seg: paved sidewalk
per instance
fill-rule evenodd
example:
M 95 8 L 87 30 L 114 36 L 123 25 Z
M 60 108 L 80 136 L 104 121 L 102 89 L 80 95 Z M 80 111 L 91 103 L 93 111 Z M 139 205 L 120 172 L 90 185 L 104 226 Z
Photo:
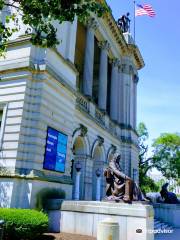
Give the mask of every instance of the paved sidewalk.
M 87 236 L 80 235 L 76 234 L 60 233 L 55 234 L 51 233 L 52 234 L 44 234 L 44 236 L 39 240 L 96 240 L 96 238 Z
M 60 233 L 58 234 L 47 234 L 41 239 L 44 240 L 96 240 L 96 238 L 85 236 L 73 234 L 64 233 Z M 180 240 L 180 228 L 176 229 L 174 229 L 173 233 L 160 234 L 156 234 L 154 240 Z
M 156 234 L 155 236 L 155 240 L 179 240 L 180 238 L 180 228 L 176 229 L 172 229 L 174 230 L 173 233 L 160 234 Z

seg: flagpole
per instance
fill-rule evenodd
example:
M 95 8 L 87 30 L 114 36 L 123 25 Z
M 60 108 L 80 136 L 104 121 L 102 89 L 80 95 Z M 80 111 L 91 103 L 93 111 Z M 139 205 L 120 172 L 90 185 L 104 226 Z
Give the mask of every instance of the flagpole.
M 136 5 L 136 1 L 135 0 L 133 1 L 134 3 L 134 45 L 136 41 L 136 38 L 135 40 L 136 37 L 136 24 L 135 15 Z

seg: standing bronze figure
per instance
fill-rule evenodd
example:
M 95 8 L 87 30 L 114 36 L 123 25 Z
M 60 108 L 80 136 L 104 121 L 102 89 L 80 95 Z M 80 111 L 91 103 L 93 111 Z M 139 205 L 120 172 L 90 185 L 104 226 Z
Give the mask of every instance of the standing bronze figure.
M 130 14 L 128 12 L 126 15 L 122 15 L 118 20 L 117 23 L 119 27 L 122 31 L 123 33 L 130 32 L 130 21 L 131 21 L 129 17 Z
M 113 200 L 118 201 L 122 200 L 127 203 L 131 203 L 133 201 L 142 201 L 146 200 L 143 195 L 140 189 L 134 181 L 129 177 L 123 173 L 121 169 L 120 164 L 121 155 L 117 154 L 115 154 L 111 161 L 110 159 L 109 167 L 105 170 L 104 175 L 106 178 L 107 185 L 106 188 L 106 199 L 109 200 Z

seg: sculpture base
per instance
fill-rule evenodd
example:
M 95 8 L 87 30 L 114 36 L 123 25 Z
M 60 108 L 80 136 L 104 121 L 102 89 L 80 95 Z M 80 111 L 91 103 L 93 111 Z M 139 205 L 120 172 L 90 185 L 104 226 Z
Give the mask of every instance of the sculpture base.
M 113 203 L 111 202 L 116 203 L 125 203 L 123 199 L 117 199 L 119 198 L 115 199 L 107 199 L 109 198 L 105 199 L 107 198 L 104 199 L 100 202 L 108 202 Z M 150 203 L 150 201 L 148 200 L 146 201 L 133 201 L 128 204 L 138 204 L 149 205 Z
M 147 204 L 139 202 L 134 203 L 130 204 L 123 203 L 107 202 L 83 201 L 64 201 L 61 206 L 60 232 L 79 234 L 97 237 L 96 236 L 97 232 L 97 228 L 98 222 L 110 217 L 119 222 L 120 230 L 119 234 L 120 236 L 120 240 L 154 240 L 153 228 L 154 230 L 154 214 L 153 207 Z

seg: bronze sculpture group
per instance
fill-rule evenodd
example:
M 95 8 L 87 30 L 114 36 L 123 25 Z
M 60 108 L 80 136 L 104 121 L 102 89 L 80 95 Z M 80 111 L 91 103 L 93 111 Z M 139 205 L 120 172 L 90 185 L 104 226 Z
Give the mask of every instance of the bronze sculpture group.
M 105 169 L 104 174 L 106 181 L 107 185 L 106 186 L 106 196 L 105 200 L 110 201 L 114 201 L 118 202 L 122 201 L 126 203 L 130 203 L 133 201 L 143 201 L 150 202 L 151 200 L 144 197 L 144 196 L 137 184 L 130 177 L 123 173 L 122 168 L 121 170 L 120 163 L 121 155 L 115 153 L 109 163 L 109 166 Z M 175 194 L 167 190 L 168 184 L 169 183 L 167 183 L 162 186 L 162 188 L 160 192 L 161 198 L 162 200 L 157 202 L 163 203 L 174 204 L 179 204 L 180 202 Z
M 146 200 L 143 195 L 140 189 L 134 181 L 129 177 L 123 173 L 120 164 L 121 155 L 118 154 L 114 154 L 113 158 L 110 160 L 109 167 L 105 170 L 104 175 L 106 178 L 106 184 L 107 182 L 106 191 L 106 200 L 111 201 L 123 201 L 126 203 L 130 203 L 133 201 L 142 201 Z
M 130 21 L 131 21 L 129 17 L 130 14 L 128 12 L 126 15 L 122 15 L 118 20 L 117 23 L 119 27 L 123 33 L 128 32 L 130 32 Z

